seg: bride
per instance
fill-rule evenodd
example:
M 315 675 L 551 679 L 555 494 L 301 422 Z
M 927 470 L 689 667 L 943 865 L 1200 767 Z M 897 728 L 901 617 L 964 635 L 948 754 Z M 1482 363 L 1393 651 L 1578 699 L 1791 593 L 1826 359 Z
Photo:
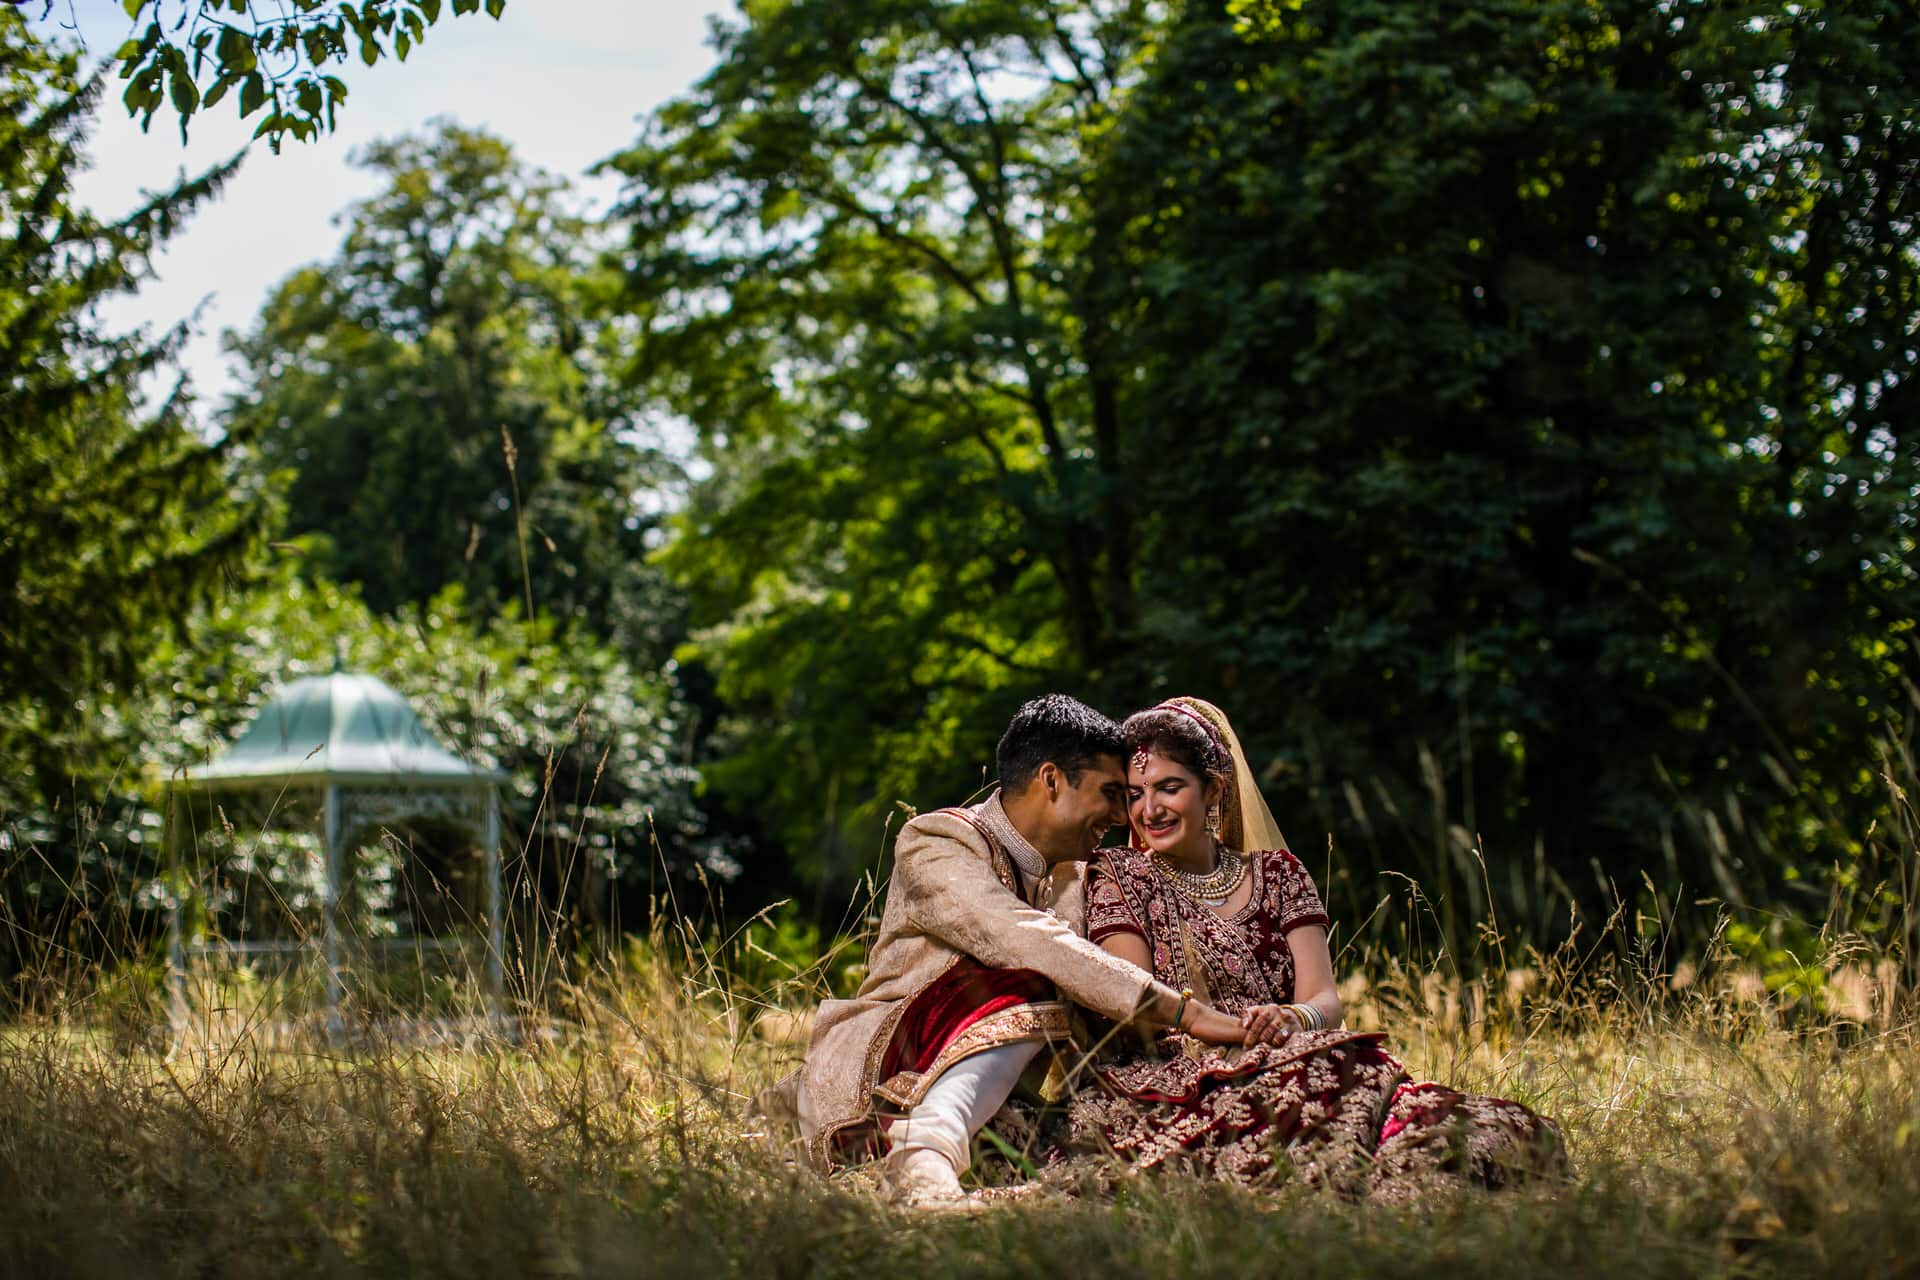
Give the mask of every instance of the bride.
M 1179 1034 L 1105 1058 L 1093 1068 L 1095 1087 L 1078 1089 L 1067 1114 L 1072 1148 L 1107 1151 L 1138 1167 L 1174 1167 L 1258 1185 L 1291 1175 L 1395 1200 L 1436 1179 L 1498 1187 L 1521 1174 L 1564 1169 L 1558 1127 L 1514 1101 L 1465 1094 L 1439 1084 L 1414 1082 L 1382 1046 L 1383 1035 L 1344 1030 L 1327 938 L 1328 918 L 1307 870 L 1285 847 L 1225 714 L 1205 701 L 1184 697 L 1135 714 L 1125 722 L 1131 845 L 1105 851 L 1089 871 L 1086 902 L 1088 938 L 1201 1003 L 1242 1019 L 1247 1046 L 1221 1050 Z

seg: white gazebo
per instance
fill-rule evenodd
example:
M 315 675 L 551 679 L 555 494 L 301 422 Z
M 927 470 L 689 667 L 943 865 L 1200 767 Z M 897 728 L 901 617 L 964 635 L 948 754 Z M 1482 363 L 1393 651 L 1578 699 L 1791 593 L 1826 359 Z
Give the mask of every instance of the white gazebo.
M 316 793 L 321 801 L 324 874 L 320 942 L 329 1028 L 337 1028 L 347 977 L 343 961 L 343 906 L 355 872 L 350 860 L 369 827 L 424 816 L 450 818 L 475 829 L 484 859 L 485 981 L 496 1012 L 503 990 L 503 906 L 498 787 L 506 775 L 466 763 L 434 739 L 405 698 L 377 677 L 338 671 L 298 679 L 274 694 L 227 753 L 204 767 L 188 770 L 167 784 L 174 836 L 169 852 L 175 871 L 169 943 L 170 980 L 177 1018 L 185 1008 L 185 966 L 188 953 L 305 948 L 312 940 L 286 947 L 218 942 L 188 946 L 182 935 L 181 910 L 197 868 L 184 866 L 179 856 L 180 806 L 196 797 L 265 793 L 275 801 L 292 793 Z

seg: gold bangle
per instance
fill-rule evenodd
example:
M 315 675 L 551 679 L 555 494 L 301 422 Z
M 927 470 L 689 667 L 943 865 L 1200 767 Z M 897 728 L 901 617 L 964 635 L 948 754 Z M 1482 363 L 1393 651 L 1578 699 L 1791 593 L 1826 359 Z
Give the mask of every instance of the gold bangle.
M 1193 992 L 1191 988 L 1183 988 L 1180 992 L 1180 997 L 1172 1024 L 1173 1028 L 1177 1031 L 1185 1031 L 1182 1022 L 1186 1006 L 1193 997 Z

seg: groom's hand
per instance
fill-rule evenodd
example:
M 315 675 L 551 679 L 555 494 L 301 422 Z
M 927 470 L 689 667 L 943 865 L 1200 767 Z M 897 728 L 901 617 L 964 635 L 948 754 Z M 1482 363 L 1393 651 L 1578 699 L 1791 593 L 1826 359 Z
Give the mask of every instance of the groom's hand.
M 1189 1004 L 1183 1023 L 1186 1033 L 1204 1042 L 1225 1045 L 1238 1045 L 1246 1043 L 1251 1039 L 1240 1020 L 1200 1004 Z

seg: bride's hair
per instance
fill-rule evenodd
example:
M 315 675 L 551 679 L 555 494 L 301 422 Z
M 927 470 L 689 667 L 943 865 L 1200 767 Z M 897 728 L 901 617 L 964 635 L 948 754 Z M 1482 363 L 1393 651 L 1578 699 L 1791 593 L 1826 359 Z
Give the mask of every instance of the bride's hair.
M 1178 705 L 1163 705 L 1134 713 L 1123 722 L 1121 732 L 1129 759 L 1143 750 L 1165 756 L 1202 779 L 1212 778 L 1226 784 L 1232 779 L 1231 756 L 1216 735 L 1198 714 Z

